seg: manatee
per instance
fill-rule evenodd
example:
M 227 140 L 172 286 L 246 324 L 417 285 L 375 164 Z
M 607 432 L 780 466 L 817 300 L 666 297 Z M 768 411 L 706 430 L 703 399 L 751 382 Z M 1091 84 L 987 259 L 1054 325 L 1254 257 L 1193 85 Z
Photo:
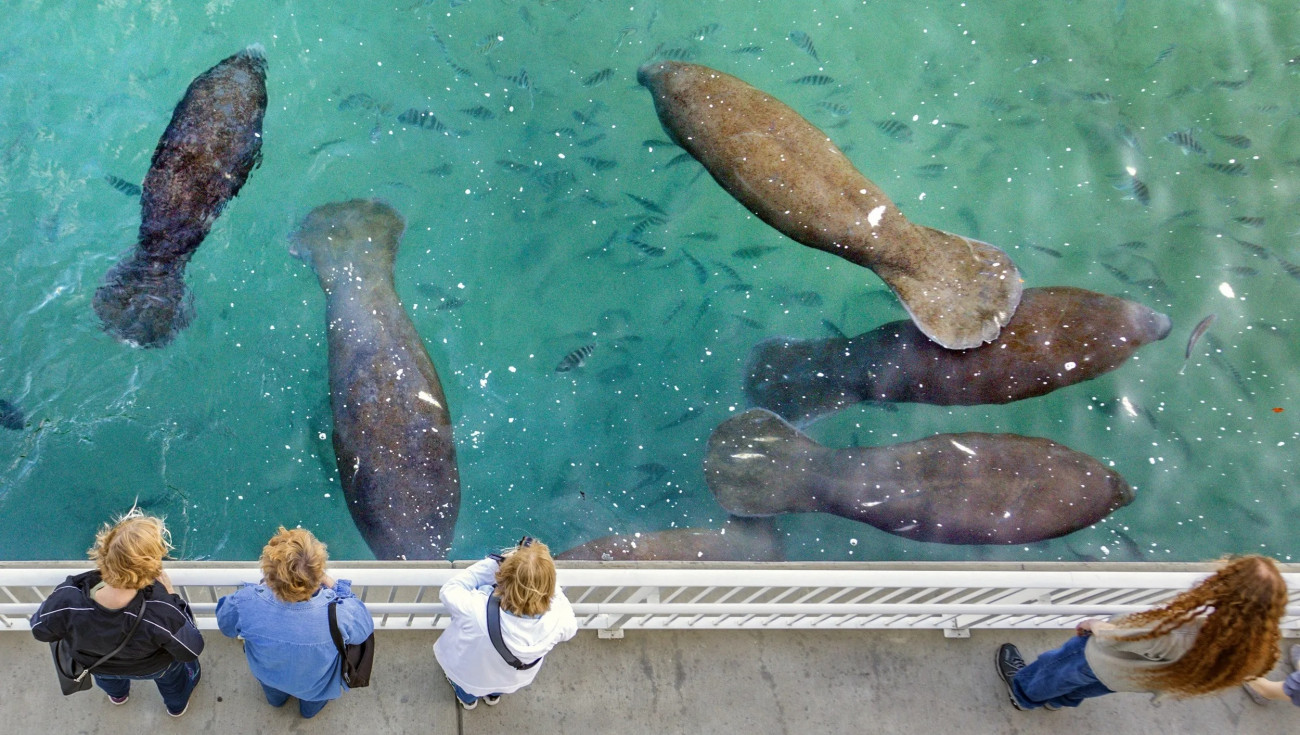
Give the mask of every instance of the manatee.
M 744 388 L 751 405 L 771 410 L 801 426 L 848 405 L 860 402 L 913 402 L 946 405 L 1000 404 L 1047 394 L 1059 388 L 1091 379 L 1118 367 L 1141 346 L 1167 337 L 1172 325 L 1167 316 L 1134 302 L 1072 287 L 1027 288 L 1016 314 L 993 343 L 958 352 L 937 346 L 908 321 L 895 321 L 853 338 L 807 339 L 772 338 L 757 345 L 751 351 Z
M 260 159 L 263 116 L 268 102 L 265 84 L 266 64 L 261 45 L 253 45 L 219 63 L 192 81 L 158 144 L 141 190 L 142 218 L 137 245 L 109 270 L 93 298 L 93 306 L 107 332 L 135 347 L 162 347 L 193 317 L 192 298 L 184 282 L 184 268 L 229 200 L 237 194 Z
M 686 528 L 644 533 L 611 535 L 593 540 L 567 550 L 556 556 L 558 560 L 624 561 L 785 561 L 784 553 L 773 523 L 768 519 L 733 518 L 728 520 L 721 529 L 703 528 Z
M 761 219 L 798 243 L 833 254 L 874 271 L 895 293 L 922 332 L 946 348 L 972 348 L 995 338 L 1016 310 L 1023 286 L 1018 270 L 1005 252 L 979 241 L 911 223 L 876 185 L 863 176 L 823 132 L 783 103 L 736 78 L 707 67 L 671 61 L 646 63 L 638 72 L 638 81 L 651 91 L 660 122 L 675 142 L 696 158 L 725 190 Z
M 333 445 L 345 500 L 359 530 L 377 559 L 444 559 L 452 540 L 459 504 L 459 478 L 449 410 L 436 370 L 394 290 L 394 261 L 405 224 L 400 214 L 387 204 L 369 199 L 321 205 L 308 214 L 291 238 L 291 253 L 312 265 L 326 296 L 330 392 L 333 415 Z
M 1094 523 L 1133 500 L 1132 491 L 1123 478 L 1090 457 L 1046 439 L 1007 434 L 970 433 L 940 434 L 918 441 L 881 447 L 828 448 L 819 445 L 772 412 L 753 408 L 720 424 L 710 437 L 704 463 L 706 483 L 728 513 L 746 518 L 796 512 L 823 512 L 858 521 L 911 540 L 956 544 L 1002 544 L 1027 543 L 1058 537 Z

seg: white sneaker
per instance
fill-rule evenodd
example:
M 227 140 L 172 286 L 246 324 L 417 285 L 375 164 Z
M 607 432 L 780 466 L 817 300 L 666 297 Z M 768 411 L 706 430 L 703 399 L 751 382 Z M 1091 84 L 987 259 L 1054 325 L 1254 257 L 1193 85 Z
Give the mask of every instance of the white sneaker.
M 490 696 L 483 697 L 482 700 L 486 705 L 491 706 L 495 706 L 499 703 L 501 699 L 501 695 L 488 695 Z

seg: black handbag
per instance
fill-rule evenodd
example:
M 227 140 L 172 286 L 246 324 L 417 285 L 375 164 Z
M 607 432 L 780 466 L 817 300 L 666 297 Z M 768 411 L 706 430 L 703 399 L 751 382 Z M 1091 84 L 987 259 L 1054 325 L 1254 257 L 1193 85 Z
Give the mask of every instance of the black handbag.
M 71 649 L 65 640 L 60 639 L 50 643 L 56 674 L 64 696 L 91 688 L 93 681 L 89 675 L 91 671 L 104 663 L 120 652 L 133 635 L 144 615 L 146 600 L 142 594 L 140 608 L 127 634 L 116 648 L 88 667 L 79 663 L 73 658 Z
M 342 678 L 349 688 L 369 687 L 375 648 L 375 638 L 373 632 L 360 644 L 344 644 L 337 622 L 335 606 L 340 602 L 336 599 L 327 606 L 331 636 L 340 655 L 340 663 Z

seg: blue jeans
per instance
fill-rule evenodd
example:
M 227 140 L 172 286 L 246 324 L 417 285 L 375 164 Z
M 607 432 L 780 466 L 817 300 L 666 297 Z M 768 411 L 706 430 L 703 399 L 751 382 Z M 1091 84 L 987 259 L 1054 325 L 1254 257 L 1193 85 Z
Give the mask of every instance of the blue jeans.
M 1100 682 L 1093 673 L 1085 658 L 1084 651 L 1088 638 L 1076 636 L 1059 648 L 1042 654 L 1032 663 L 1021 669 L 1012 680 L 1012 692 L 1023 709 L 1033 709 L 1049 704 L 1065 707 L 1077 707 L 1084 699 L 1112 693 L 1110 689 Z
M 452 685 L 458 700 L 466 704 L 472 704 L 476 702 L 479 697 L 468 693 L 457 684 L 449 679 L 448 680 Z M 499 693 L 495 693 L 487 696 L 498 697 L 502 695 Z
M 307 720 L 318 714 L 331 700 L 310 701 L 299 699 L 299 714 Z M 262 687 L 268 703 L 275 707 L 283 706 L 291 695 L 262 683 Z
M 95 683 L 111 697 L 121 698 L 129 695 L 131 680 L 154 680 L 169 713 L 180 713 L 186 708 L 191 694 L 198 682 L 201 671 L 198 661 L 184 663 L 177 661 L 161 671 L 152 674 L 140 675 L 104 675 L 92 673 Z

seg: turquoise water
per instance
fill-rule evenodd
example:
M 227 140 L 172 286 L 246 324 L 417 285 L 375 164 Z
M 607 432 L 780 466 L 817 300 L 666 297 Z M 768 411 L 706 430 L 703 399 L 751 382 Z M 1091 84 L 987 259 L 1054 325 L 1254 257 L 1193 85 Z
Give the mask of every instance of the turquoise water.
M 1300 263 L 1300 14 L 1287 2 L 1108 2 L 886 3 L 722 1 L 615 3 L 592 0 L 345 3 L 307 2 L 44 2 L 21 0 L 8 9 L 0 43 L 0 306 L 0 397 L 24 412 L 22 429 L 0 429 L 0 559 L 80 558 L 100 521 L 137 503 L 167 517 L 181 559 L 250 559 L 279 524 L 312 528 L 340 559 L 370 557 L 343 504 L 331 446 L 323 297 L 312 272 L 287 254 L 287 234 L 311 207 L 341 198 L 382 197 L 407 217 L 396 286 L 441 376 L 455 421 L 463 493 L 453 557 L 472 557 L 528 532 L 561 549 L 607 534 L 720 525 L 725 519 L 699 469 L 710 429 L 743 407 L 742 368 L 752 345 L 769 336 L 828 337 L 827 321 L 851 335 L 905 315 L 871 272 L 792 243 L 754 218 L 676 149 L 642 141 L 665 138 L 635 68 L 658 53 L 710 65 L 775 94 L 824 129 L 913 221 L 979 238 L 1009 251 L 1030 286 L 1070 284 L 1135 299 L 1172 316 L 1174 333 L 1103 378 L 1005 407 L 855 406 L 811 427 L 811 436 L 829 446 L 891 444 L 942 432 L 989 431 L 1049 437 L 1112 465 L 1136 488 L 1136 501 L 1095 526 L 1049 542 L 1003 548 L 912 543 L 861 524 L 818 514 L 779 517 L 789 559 L 1202 560 L 1230 552 L 1300 555 L 1284 520 L 1297 510 L 1297 280 L 1284 263 Z M 252 42 L 265 46 L 269 69 L 264 159 L 187 268 L 197 316 L 172 345 L 156 350 L 128 349 L 101 332 L 89 302 L 104 273 L 134 241 L 141 210 L 105 177 L 140 183 L 171 112 L 192 77 Z M 665 254 L 648 257 L 624 237 L 646 210 L 627 194 L 653 201 L 669 214 L 643 238 Z M 1179 375 L 1190 329 L 1211 312 L 1218 317 Z M 397 119 L 409 109 L 433 111 L 448 130 L 420 129 Z M 596 344 L 580 370 L 554 371 L 569 352 Z M 1137 202 L 1126 168 L 1146 184 L 1149 202 Z M 886 135 L 890 119 L 908 125 L 912 139 Z M 756 259 L 732 255 L 755 245 L 774 248 Z M 791 83 L 808 74 L 832 77 L 826 85 Z

